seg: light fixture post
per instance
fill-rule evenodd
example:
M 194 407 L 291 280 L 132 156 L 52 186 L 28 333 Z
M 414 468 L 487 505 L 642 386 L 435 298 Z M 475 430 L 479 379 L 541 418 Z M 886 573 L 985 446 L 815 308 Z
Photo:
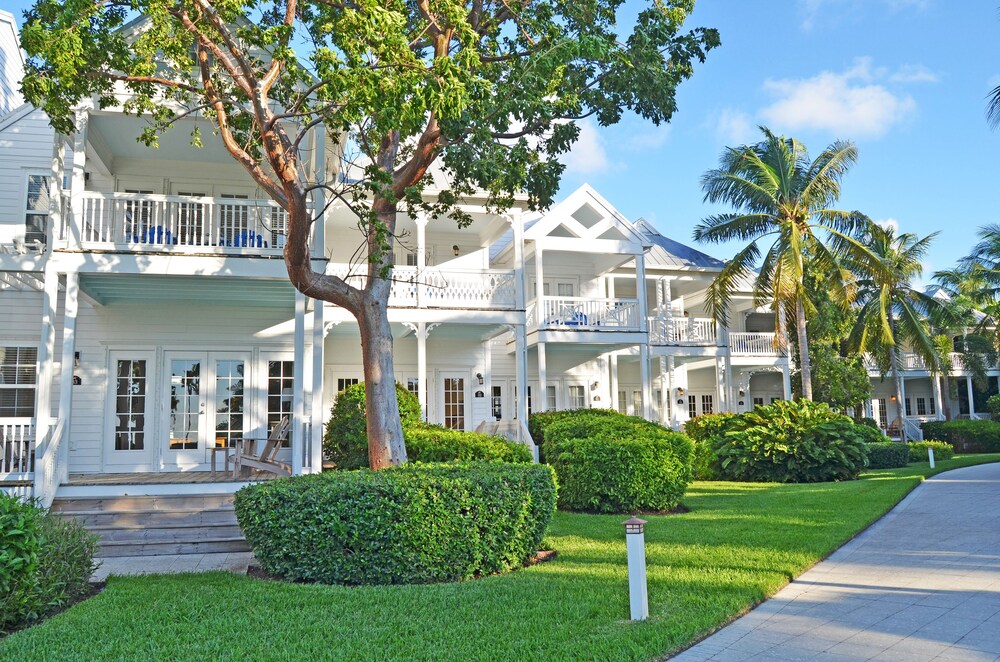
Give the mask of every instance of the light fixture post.
M 628 569 L 631 620 L 636 621 L 648 619 L 648 602 L 647 579 L 644 537 L 644 530 L 645 520 L 634 517 L 622 523 L 625 527 Z

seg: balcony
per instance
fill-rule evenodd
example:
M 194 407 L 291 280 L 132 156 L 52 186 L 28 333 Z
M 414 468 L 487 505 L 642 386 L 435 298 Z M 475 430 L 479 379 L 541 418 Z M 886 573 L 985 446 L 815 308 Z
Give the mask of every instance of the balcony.
M 528 326 L 540 329 L 557 329 L 583 331 L 615 331 L 636 332 L 642 330 L 639 314 L 639 303 L 637 299 L 575 297 L 561 297 L 543 296 L 539 315 L 538 307 L 534 302 L 529 306 L 528 317 Z
M 755 332 L 730 332 L 729 337 L 730 351 L 732 355 L 755 356 L 774 356 L 780 353 L 775 344 L 775 333 Z
M 513 270 L 469 270 L 425 268 L 421 271 L 414 267 L 394 267 L 392 277 L 393 281 L 389 298 L 389 307 L 459 309 L 513 309 L 516 305 L 516 282 Z M 334 264 L 326 272 L 344 278 L 351 286 L 363 288 L 367 277 L 356 272 L 363 268 L 356 265 Z
M 286 239 L 287 212 L 272 200 L 175 196 L 145 194 L 84 192 L 79 199 L 79 207 L 71 222 L 69 214 L 62 214 L 63 226 L 56 229 L 56 240 L 69 247 L 79 241 L 81 248 L 146 252 L 173 252 L 190 253 L 280 255 Z
M 717 334 L 715 321 L 710 318 L 700 318 L 680 317 L 671 319 L 661 318 L 651 318 L 649 322 L 650 344 L 657 345 L 706 346 L 717 346 Z

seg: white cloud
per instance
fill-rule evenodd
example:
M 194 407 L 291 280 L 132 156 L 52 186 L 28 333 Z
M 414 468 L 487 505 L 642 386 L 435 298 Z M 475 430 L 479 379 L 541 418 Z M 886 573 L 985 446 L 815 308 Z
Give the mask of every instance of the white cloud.
M 755 139 L 755 126 L 748 114 L 732 108 L 726 108 L 719 113 L 714 122 L 716 137 L 727 145 L 732 146 L 746 144 Z
M 937 74 L 928 68 L 922 65 L 903 65 L 894 73 L 889 77 L 889 81 L 899 83 L 936 83 L 940 80 Z
M 898 235 L 900 227 L 899 221 L 891 217 L 891 218 L 874 220 L 874 223 L 882 227 L 887 229 L 891 229 Z
M 592 122 L 585 120 L 579 123 L 580 131 L 579 136 L 569 153 L 561 157 L 566 165 L 566 172 L 585 175 L 603 172 L 609 168 L 609 162 L 603 140 L 597 128 Z
M 883 69 L 873 70 L 870 58 L 857 58 L 852 67 L 840 73 L 825 71 L 811 78 L 771 80 L 764 81 L 764 89 L 778 99 L 760 111 L 761 116 L 778 132 L 805 129 L 822 129 L 852 137 L 862 136 L 879 137 L 895 125 L 911 116 L 916 111 L 916 104 L 912 96 L 894 93 L 876 82 L 886 75 Z
M 631 132 L 626 139 L 626 146 L 631 149 L 641 151 L 658 149 L 668 142 L 671 136 L 671 126 L 666 122 L 661 123 L 659 126 L 653 125 L 645 120 L 641 120 L 643 128 Z

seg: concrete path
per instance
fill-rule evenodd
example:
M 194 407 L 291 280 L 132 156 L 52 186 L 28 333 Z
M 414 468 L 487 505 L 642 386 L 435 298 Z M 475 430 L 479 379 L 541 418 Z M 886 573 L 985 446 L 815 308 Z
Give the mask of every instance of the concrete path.
M 91 581 L 103 581 L 110 575 L 168 574 L 190 572 L 205 572 L 213 570 L 223 570 L 245 574 L 249 564 L 254 560 L 252 552 L 234 552 L 230 553 L 218 553 L 124 557 L 96 558 L 101 564 L 91 577 Z
M 704 661 L 787 661 L 928 660 L 959 661 L 1000 660 L 1000 464 L 990 464 L 949 471 L 923 483 L 883 519 L 748 614 L 674 658 L 675 662 Z

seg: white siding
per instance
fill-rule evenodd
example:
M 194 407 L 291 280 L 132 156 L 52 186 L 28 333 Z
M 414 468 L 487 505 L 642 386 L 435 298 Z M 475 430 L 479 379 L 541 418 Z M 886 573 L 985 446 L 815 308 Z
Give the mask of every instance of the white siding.
M 51 158 L 54 133 L 48 122 L 47 117 L 42 111 L 32 110 L 0 131 L 0 244 L 11 244 L 15 238 L 23 238 L 25 231 L 25 214 L 27 177 L 29 173 L 51 175 Z
M 19 87 L 24 61 L 19 45 L 17 25 L 13 15 L 5 11 L 0 10 L 0 117 L 22 104 Z

